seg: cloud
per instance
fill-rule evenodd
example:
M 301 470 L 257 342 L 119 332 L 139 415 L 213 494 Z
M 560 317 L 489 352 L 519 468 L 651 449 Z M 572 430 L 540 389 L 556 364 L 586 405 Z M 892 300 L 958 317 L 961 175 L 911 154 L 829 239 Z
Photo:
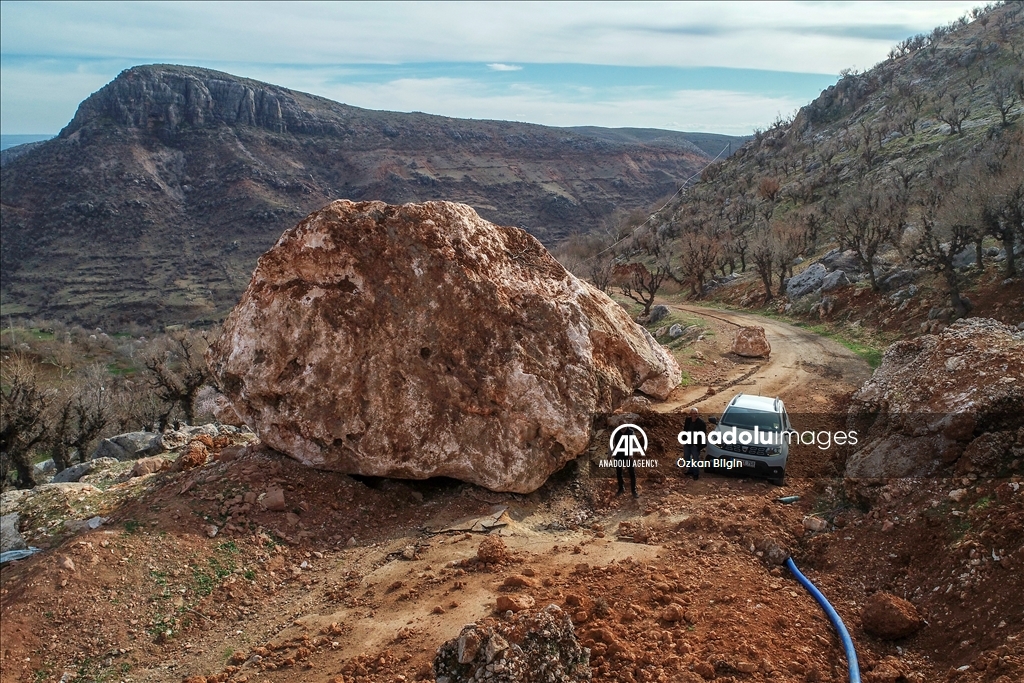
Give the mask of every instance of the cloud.
M 81 100 L 130 65 L 161 62 L 205 66 L 367 106 L 391 109 L 439 111 L 451 116 L 490 116 L 578 126 L 615 120 L 617 125 L 667 125 L 680 120 L 697 130 L 736 130 L 743 120 L 759 126 L 817 95 L 818 79 L 830 79 L 847 67 L 866 68 L 884 58 L 892 42 L 946 23 L 971 8 L 973 2 L 949 2 L 575 3 L 461 2 L 357 3 L 279 2 L 198 3 L 0 2 L 0 88 L 3 104 L 0 120 L 4 133 L 53 133 L 68 121 Z M 733 112 L 702 109 L 709 118 L 698 121 L 670 109 L 656 115 L 655 108 L 681 105 L 669 92 L 728 92 L 754 107 L 744 119 Z M 721 81 L 689 79 L 673 87 L 658 69 L 733 69 Z M 412 85 L 449 77 L 477 90 L 452 99 Z M 731 99 L 704 95 L 696 100 L 726 106 Z M 766 69 L 775 74 L 762 83 L 749 74 Z M 631 122 L 625 112 L 636 112 L 644 121 Z M 633 81 L 648 87 L 622 90 Z M 381 99 L 389 91 L 397 101 Z M 643 108 L 628 99 L 639 96 Z
M 720 66 L 832 73 L 855 64 L 868 65 L 884 58 L 889 46 L 882 41 L 889 34 L 896 40 L 944 24 L 972 6 L 970 2 L 932 3 L 897 2 L 829 3 L 772 2 L 752 3 L 512 3 L 314 3 L 304 2 L 160 3 L 4 3 L 0 34 L 4 54 L 38 55 L 43 48 L 53 56 L 119 58 L 130 56 L 147 61 L 256 62 L 271 64 L 351 64 L 356 63 L 469 62 L 489 64 L 566 63 L 648 66 Z M 907 36 L 894 35 L 905 27 Z
M 654 91 L 650 88 L 617 88 L 599 93 L 594 97 L 566 97 L 563 91 L 534 84 L 518 84 L 513 88 L 497 88 L 473 79 L 440 77 L 424 79 L 407 78 L 374 84 L 324 84 L 309 82 L 306 87 L 333 99 L 364 108 L 404 111 L 423 111 L 427 113 L 478 119 L 511 120 L 557 126 L 593 125 L 611 127 L 644 127 L 743 135 L 749 134 L 756 127 L 766 127 L 779 113 L 787 114 L 805 102 L 795 97 L 774 97 L 748 93 L 717 90 L 680 90 Z
M 922 31 L 906 24 L 871 24 L 867 25 L 846 24 L 842 25 L 830 25 L 797 27 L 792 29 L 793 33 L 803 35 L 818 35 L 879 41 L 883 41 L 888 45 L 898 42 L 915 34 Z

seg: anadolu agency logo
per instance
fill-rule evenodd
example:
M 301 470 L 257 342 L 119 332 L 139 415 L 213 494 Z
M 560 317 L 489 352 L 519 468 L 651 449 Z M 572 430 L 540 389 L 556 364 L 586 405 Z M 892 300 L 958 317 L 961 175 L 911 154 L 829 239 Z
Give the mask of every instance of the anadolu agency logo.
M 627 423 L 618 426 L 612 432 L 609 438 L 609 453 L 611 459 L 601 460 L 598 466 L 605 467 L 658 467 L 658 461 L 654 459 L 646 459 L 645 457 L 648 446 L 648 437 L 642 428 L 634 424 Z

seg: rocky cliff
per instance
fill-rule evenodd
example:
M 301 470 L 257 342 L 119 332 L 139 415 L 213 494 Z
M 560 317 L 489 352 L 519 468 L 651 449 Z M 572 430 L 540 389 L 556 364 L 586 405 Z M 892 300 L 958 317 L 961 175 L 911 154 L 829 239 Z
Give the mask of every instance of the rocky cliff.
M 4 164 L 2 171 L 2 277 L 4 314 L 41 315 L 88 322 L 178 322 L 221 318 L 238 299 L 258 258 L 288 227 L 311 211 L 339 198 L 397 203 L 440 199 L 465 202 L 496 223 L 522 226 L 548 244 L 571 231 L 591 229 L 614 210 L 644 207 L 675 189 L 710 158 L 681 133 L 561 129 L 508 122 L 460 120 L 430 115 L 369 111 L 263 83 L 200 68 L 157 65 L 131 68 L 82 103 L 72 122 L 57 137 Z

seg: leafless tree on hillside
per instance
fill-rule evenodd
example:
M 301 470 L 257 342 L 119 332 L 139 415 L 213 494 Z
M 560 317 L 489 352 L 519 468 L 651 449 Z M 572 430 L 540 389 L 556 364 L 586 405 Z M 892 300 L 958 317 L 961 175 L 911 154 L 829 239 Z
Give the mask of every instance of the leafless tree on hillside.
M 47 441 L 57 472 L 71 465 L 71 452 L 77 453 L 79 462 L 85 462 L 95 442 L 111 420 L 109 393 L 106 385 L 110 379 L 103 367 L 83 371 L 81 380 L 70 387 L 66 387 L 58 400 Z
M 920 192 L 918 199 L 921 207 L 919 218 L 920 222 L 905 234 L 901 245 L 903 251 L 911 261 L 941 274 L 945 281 L 953 310 L 958 318 L 967 315 L 968 306 L 961 294 L 961 281 L 954 265 L 955 257 L 972 243 L 976 236 L 976 229 L 965 209 L 970 205 L 960 188 L 951 187 L 951 183 L 932 183 Z
M 779 199 L 780 187 L 780 183 L 777 178 L 765 177 L 759 182 L 757 191 L 758 197 L 769 202 L 775 203 Z
M 779 280 L 778 293 L 781 297 L 784 293 L 784 282 L 787 277 L 792 277 L 793 262 L 797 256 L 805 250 L 807 243 L 807 235 L 806 226 L 798 218 L 787 220 L 779 221 L 772 225 L 771 234 L 774 245 L 774 258 Z
M 870 168 L 879 150 L 873 146 L 873 140 L 875 136 L 875 128 L 873 124 L 862 120 L 859 125 L 860 130 L 861 150 L 861 156 L 864 161 L 866 167 Z
M 741 272 L 745 272 L 747 268 L 747 256 L 750 246 L 750 240 L 748 234 L 749 228 L 754 216 L 754 205 L 745 195 L 741 194 L 733 199 L 732 203 L 724 210 L 723 214 L 727 224 L 728 236 L 727 243 L 730 249 L 740 260 Z
M 705 284 L 708 274 L 712 272 L 720 252 L 720 241 L 717 235 L 712 234 L 708 229 L 686 231 L 679 240 L 679 253 L 678 258 L 681 274 L 680 280 L 690 286 L 692 298 L 698 298 L 703 296 Z
M 145 366 L 149 372 L 149 380 L 156 393 L 165 404 L 166 409 L 159 419 L 161 430 L 167 426 L 175 409 L 179 407 L 188 423 L 193 424 L 195 417 L 195 398 L 202 386 L 210 381 L 210 374 L 203 355 L 208 347 L 208 333 L 189 330 L 169 334 L 166 345 L 155 350 L 145 361 Z
M 878 292 L 880 288 L 876 277 L 874 260 L 883 244 L 895 242 L 901 236 L 907 221 L 908 198 L 904 192 L 891 186 L 878 186 L 864 182 L 835 210 L 836 236 L 842 247 L 856 252 L 859 261 L 868 274 L 872 289 Z
M 818 157 L 824 167 L 830 167 L 834 158 L 838 152 L 838 146 L 830 142 L 821 146 L 818 152 Z
M 17 473 L 16 487 L 21 488 L 31 488 L 36 485 L 32 453 L 37 445 L 46 438 L 49 426 L 46 420 L 46 414 L 52 399 L 51 393 L 43 385 L 29 362 L 19 356 L 12 356 L 4 361 L 0 370 L 0 484 L 6 483 L 12 464 Z
M 764 223 L 758 226 L 751 240 L 750 251 L 750 260 L 763 285 L 765 294 L 765 304 L 773 299 L 772 291 L 776 254 L 775 241 L 768 224 Z
M 981 202 L 980 221 L 984 234 L 990 235 L 1001 241 L 1006 256 L 1004 273 L 1008 279 L 1017 275 L 1015 252 L 1017 238 L 1024 239 L 1024 151 L 1024 136 L 1018 133 L 1007 145 L 1004 140 L 994 145 L 992 157 L 982 162 L 972 175 L 979 184 L 977 194 Z
M 955 134 L 962 135 L 962 126 L 965 120 L 970 116 L 971 112 L 970 105 L 965 103 L 958 106 L 956 102 L 959 97 L 955 94 L 951 94 L 948 102 L 945 102 L 936 109 L 936 116 L 943 122 L 950 126 L 949 135 Z
M 913 180 L 917 177 L 918 171 L 914 170 L 910 165 L 901 161 L 897 161 L 891 165 L 891 169 L 900 182 L 902 188 L 904 192 L 909 192 Z
M 614 265 L 614 259 L 611 252 L 594 254 L 585 264 L 585 269 L 587 277 L 593 285 L 603 292 L 606 292 L 612 280 Z
M 627 265 L 619 267 L 617 275 L 620 281 L 619 287 L 622 294 L 643 306 L 643 316 L 649 315 L 657 293 L 670 274 L 670 270 L 666 264 L 656 266 L 654 271 L 649 270 L 643 263 L 631 263 Z
M 911 135 L 916 134 L 916 125 L 928 100 L 926 94 L 918 90 L 914 90 L 906 97 L 906 114 L 905 123 Z
M 980 71 L 976 71 L 969 68 L 965 79 L 965 83 L 972 94 L 975 94 L 981 75 Z
M 1018 102 L 1016 80 L 1021 78 L 1019 74 L 1013 74 L 1007 70 L 996 75 L 990 82 L 990 91 L 995 106 L 1000 113 L 1002 126 L 1007 126 L 1016 118 L 1009 115 Z

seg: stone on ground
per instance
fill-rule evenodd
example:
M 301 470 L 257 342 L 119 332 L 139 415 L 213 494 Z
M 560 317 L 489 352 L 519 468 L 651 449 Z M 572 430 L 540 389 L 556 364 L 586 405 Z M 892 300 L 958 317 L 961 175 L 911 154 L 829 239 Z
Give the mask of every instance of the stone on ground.
M 121 461 L 156 455 L 165 451 L 161 434 L 152 432 L 132 432 L 115 436 L 101 441 L 89 459 L 94 459 L 108 457 Z
M 771 347 L 766 337 L 764 328 L 759 326 L 751 326 L 747 327 L 741 327 L 736 333 L 731 349 L 732 353 L 745 357 L 760 358 L 766 358 L 770 356 L 771 351 Z
M 17 512 L 0 516 L 0 552 L 5 552 L 13 550 L 23 550 L 27 548 L 26 542 L 19 529 L 20 516 Z
M 862 624 L 867 633 L 884 640 L 894 640 L 907 637 L 917 632 L 922 626 L 921 618 L 913 604 L 890 593 L 880 592 L 869 597 L 863 608 L 861 616 Z
M 56 484 L 61 483 L 72 483 L 77 482 L 85 476 L 99 470 L 107 468 L 113 465 L 117 464 L 118 460 L 110 457 L 98 457 L 85 462 L 72 465 L 54 475 L 50 483 Z
M 808 295 L 821 287 L 827 274 L 827 270 L 825 266 L 820 263 L 814 263 L 795 276 L 790 278 L 786 286 L 786 294 L 792 300 Z
M 505 562 L 509 559 L 508 550 L 503 540 L 498 535 L 487 535 L 481 542 L 477 551 L 477 557 L 481 562 L 497 564 Z

